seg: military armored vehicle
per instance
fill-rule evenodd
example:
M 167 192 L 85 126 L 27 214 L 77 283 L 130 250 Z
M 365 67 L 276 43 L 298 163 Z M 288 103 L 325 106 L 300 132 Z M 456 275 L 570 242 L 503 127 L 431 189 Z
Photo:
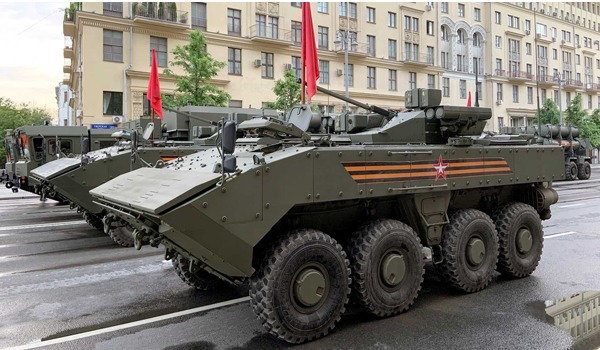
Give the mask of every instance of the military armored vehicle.
M 256 115 L 276 116 L 276 111 L 242 108 L 206 107 L 186 106 L 174 112 L 165 111 L 160 134 L 155 134 L 152 141 L 141 139 L 145 144 L 132 148 L 131 141 L 122 141 L 114 146 L 87 153 L 79 157 L 58 159 L 32 170 L 31 177 L 40 182 L 35 192 L 40 194 L 41 198 L 50 197 L 69 202 L 72 208 L 82 213 L 85 220 L 93 227 L 104 230 L 103 220 L 107 223 L 105 232 L 117 243 L 126 247 L 133 246 L 132 230 L 127 223 L 119 220 L 112 215 L 105 217 L 105 210 L 92 202 L 89 190 L 129 171 L 143 167 L 153 166 L 171 161 L 177 164 L 182 156 L 194 153 L 215 145 L 216 126 L 211 125 L 222 119 L 240 122 Z M 154 125 L 147 117 L 124 125 L 124 129 L 132 129 L 141 135 L 145 133 L 148 140 L 154 130 Z M 162 182 L 172 180 L 165 177 Z M 148 131 L 148 125 L 153 130 Z M 158 182 L 155 186 L 162 186 Z
M 117 129 L 93 129 L 88 132 L 87 127 L 81 126 L 24 126 L 11 130 L 6 130 L 5 142 L 7 151 L 7 161 L 5 168 L 11 180 L 4 185 L 8 188 L 15 186 L 28 191 L 33 191 L 35 183 L 30 183 L 29 175 L 32 169 L 55 159 L 69 157 L 82 153 L 81 142 L 84 137 L 90 136 L 90 149 L 95 150 L 111 146 L 115 142 L 111 135 Z
M 559 200 L 551 181 L 563 178 L 563 150 L 557 145 L 532 144 L 521 135 L 480 136 L 491 113 L 490 108 L 441 106 L 441 90 L 414 89 L 405 93 L 405 110 L 398 112 L 364 104 L 318 87 L 320 91 L 366 109 L 369 113 L 346 113 L 331 119 L 310 111 L 307 105 L 294 107 L 285 121 L 257 117 L 237 125 L 223 124 L 218 147 L 184 157 L 181 162 L 153 168 L 142 168 L 120 176 L 90 191 L 97 203 L 133 227 L 137 247 L 145 238 L 154 246 L 163 245 L 181 279 L 198 288 L 208 288 L 218 280 L 237 285 L 249 282 L 251 304 L 258 318 L 269 333 L 288 342 L 299 343 L 319 338 L 332 330 L 344 312 L 351 290 L 365 310 L 382 318 L 405 311 L 416 301 L 424 275 L 423 245 L 431 249 L 434 264 L 447 284 L 467 293 L 478 291 L 488 286 L 496 269 L 512 277 L 526 277 L 535 270 L 542 255 L 543 231 L 541 220 L 551 217 L 550 206 Z M 234 142 L 235 133 L 244 135 Z M 175 179 L 167 183 L 160 181 L 165 178 Z
M 577 180 L 575 179 L 585 180 L 589 179 L 591 175 L 591 164 L 592 160 L 591 153 L 592 148 L 588 139 L 581 138 L 579 129 L 575 127 L 570 126 L 552 125 L 549 124 L 541 126 L 541 134 L 538 130 L 538 126 L 520 127 L 509 127 L 502 129 L 505 134 L 527 134 L 541 137 L 544 144 L 554 144 L 563 146 L 564 154 L 565 180 Z

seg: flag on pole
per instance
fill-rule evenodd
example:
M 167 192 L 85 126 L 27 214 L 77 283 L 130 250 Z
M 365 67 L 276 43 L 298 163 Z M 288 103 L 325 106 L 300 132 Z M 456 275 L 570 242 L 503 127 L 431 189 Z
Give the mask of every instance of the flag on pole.
M 308 93 L 308 98 L 309 102 L 316 92 L 316 83 L 320 76 L 317 53 L 314 35 L 314 31 L 310 7 L 310 3 L 306 2 L 302 2 L 302 29 L 301 48 L 303 64 L 305 68 L 305 77 Z M 304 85 L 302 89 L 304 97 Z
M 147 92 L 147 98 L 150 102 L 150 105 L 154 112 L 158 115 L 161 120 L 163 119 L 162 106 L 162 100 L 161 96 L 159 80 L 157 64 L 156 53 L 154 49 L 152 49 L 152 63 L 150 75 Z
M 467 105 L 467 107 L 471 107 L 471 93 L 469 90 L 468 94 Z

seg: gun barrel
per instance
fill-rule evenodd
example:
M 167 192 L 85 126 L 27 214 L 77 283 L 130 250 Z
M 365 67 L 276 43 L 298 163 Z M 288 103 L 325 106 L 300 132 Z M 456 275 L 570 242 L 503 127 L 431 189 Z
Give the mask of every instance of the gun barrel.
M 206 119 L 193 115 L 189 113 L 166 107 L 163 106 L 163 109 L 191 118 L 197 120 L 207 123 L 210 125 L 218 126 L 220 124 L 217 122 Z
M 376 106 L 371 106 L 369 105 L 344 96 L 324 88 L 317 85 L 317 90 L 326 94 L 357 106 L 370 111 L 384 116 L 389 117 L 391 113 L 390 111 Z

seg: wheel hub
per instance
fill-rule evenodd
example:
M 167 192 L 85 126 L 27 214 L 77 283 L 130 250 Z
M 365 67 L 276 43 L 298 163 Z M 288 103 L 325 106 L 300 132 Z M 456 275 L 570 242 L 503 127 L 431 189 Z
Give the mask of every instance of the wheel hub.
M 469 263 L 474 266 L 478 265 L 484 260 L 485 256 L 485 243 L 480 239 L 475 237 L 470 239 L 467 245 L 466 257 Z
M 294 283 L 294 292 L 297 299 L 303 306 L 310 307 L 316 305 L 323 297 L 326 285 L 325 277 L 319 270 L 312 268 L 307 268 L 299 274 Z
M 517 233 L 516 239 L 517 237 L 516 244 L 517 248 L 520 253 L 526 253 L 530 251 L 532 247 L 532 237 L 531 233 L 528 229 L 524 228 L 521 228 Z
M 397 253 L 391 253 L 386 256 L 382 262 L 380 270 L 381 277 L 384 283 L 391 287 L 398 285 L 403 279 L 405 275 L 406 268 L 406 264 L 402 255 Z

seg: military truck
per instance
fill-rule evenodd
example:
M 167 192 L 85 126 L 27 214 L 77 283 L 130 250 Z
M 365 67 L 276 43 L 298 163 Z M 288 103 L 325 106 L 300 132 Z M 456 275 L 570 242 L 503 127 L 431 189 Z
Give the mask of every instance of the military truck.
M 589 179 L 591 175 L 591 164 L 592 160 L 591 153 L 592 148 L 588 139 L 581 138 L 579 129 L 577 127 L 546 124 L 541 126 L 541 134 L 538 130 L 539 126 L 519 127 L 509 127 L 502 129 L 503 133 L 510 134 L 527 134 L 541 137 L 544 144 L 556 144 L 564 147 L 564 153 L 565 180 L 577 180 L 575 179 L 585 180 Z
M 30 183 L 29 175 L 32 169 L 56 159 L 81 154 L 82 139 L 88 135 L 88 129 L 84 126 L 23 126 L 12 130 L 6 130 L 5 142 L 7 151 L 7 161 L 5 168 L 11 180 L 7 181 L 5 186 L 9 188 L 16 186 L 28 191 L 34 191 L 34 183 Z M 91 149 L 95 150 L 111 146 L 115 141 L 111 135 L 116 129 L 93 129 L 89 131 L 91 143 Z
M 382 318 L 408 310 L 419 293 L 424 274 L 423 245 L 431 250 L 433 263 L 447 284 L 466 293 L 484 289 L 491 281 L 495 269 L 514 278 L 529 276 L 537 267 L 543 250 L 543 220 L 551 217 L 550 206 L 559 200 L 551 181 L 563 178 L 563 150 L 557 145 L 533 144 L 521 135 L 480 136 L 491 113 L 491 108 L 441 106 L 441 90 L 413 89 L 405 93 L 405 111 L 393 111 L 365 104 L 318 87 L 318 90 L 366 109 L 369 113 L 347 113 L 331 119 L 310 111 L 307 105 L 294 107 L 285 121 L 257 117 L 236 126 L 228 122 L 222 126 L 218 147 L 184 157 L 181 162 L 153 168 L 142 168 L 120 176 L 90 191 L 96 202 L 133 227 L 137 248 L 144 239 L 154 246 L 163 245 L 181 279 L 198 288 L 209 288 L 221 280 L 235 285 L 249 283 L 252 309 L 268 332 L 290 343 L 300 343 L 322 337 L 332 330 L 344 312 L 351 291 L 365 310 Z M 244 135 L 234 142 L 236 133 Z M 163 182 L 166 177 L 177 181 Z
M 122 174 L 141 167 L 149 167 L 171 161 L 177 164 L 181 157 L 214 146 L 216 128 L 213 124 L 222 119 L 240 122 L 255 116 L 277 116 L 276 111 L 242 108 L 206 107 L 186 106 L 174 112 L 165 111 L 160 130 L 151 137 L 154 131 L 154 124 L 147 118 L 138 119 L 123 125 L 125 129 L 134 131 L 140 135 L 147 134 L 140 141 L 140 145 L 132 148 L 131 137 L 111 147 L 87 153 L 79 157 L 58 159 L 32 170 L 31 177 L 40 183 L 35 192 L 40 194 L 41 198 L 50 197 L 69 202 L 72 208 L 77 210 L 91 226 L 101 230 L 105 228 L 103 220 L 107 223 L 105 232 L 117 243 L 126 247 L 134 246 L 131 226 L 111 215 L 105 217 L 103 208 L 93 203 L 89 190 L 106 182 Z M 121 133 L 121 139 L 126 136 Z

